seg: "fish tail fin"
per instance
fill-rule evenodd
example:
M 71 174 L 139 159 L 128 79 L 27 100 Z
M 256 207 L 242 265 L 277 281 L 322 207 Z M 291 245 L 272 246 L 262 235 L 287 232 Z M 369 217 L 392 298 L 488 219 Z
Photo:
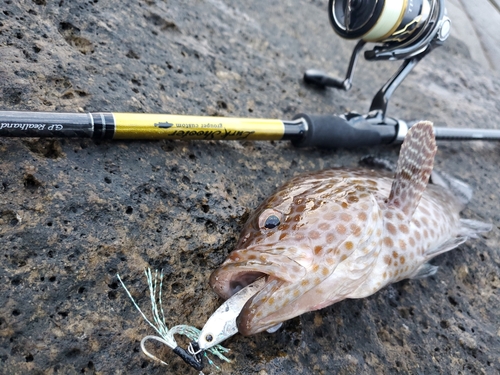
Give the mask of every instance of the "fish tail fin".
M 397 164 L 396 174 L 392 185 L 388 203 L 393 206 L 401 209 L 407 218 L 411 218 L 420 201 L 421 197 L 427 186 L 433 167 L 434 159 L 437 149 L 432 122 L 424 121 L 416 124 L 411 127 L 406 136 L 402 146 Z

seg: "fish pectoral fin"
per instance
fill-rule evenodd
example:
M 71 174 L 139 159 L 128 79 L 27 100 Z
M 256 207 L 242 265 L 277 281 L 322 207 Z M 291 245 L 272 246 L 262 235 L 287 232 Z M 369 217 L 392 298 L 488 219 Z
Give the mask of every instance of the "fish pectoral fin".
M 460 219 L 461 227 L 461 235 L 465 236 L 468 238 L 477 238 L 479 233 L 489 232 L 492 228 L 492 224 L 470 219 Z
M 389 205 L 401 209 L 407 218 L 411 218 L 420 201 L 421 197 L 427 186 L 433 167 L 434 157 L 437 150 L 432 122 L 423 121 L 416 124 L 411 127 L 406 136 L 400 151 L 395 178 L 392 184 L 391 190 L 388 201 Z
M 427 250 L 424 254 L 424 256 L 428 259 L 432 258 L 438 255 L 451 250 L 455 248 L 466 241 L 468 238 L 468 236 L 457 236 L 446 241 L 442 244 L 436 248 Z
M 446 241 L 435 249 L 430 249 L 425 252 L 425 256 L 429 259 L 443 253 L 453 249 L 463 243 L 470 238 L 477 238 L 479 233 L 487 232 L 491 230 L 492 226 L 491 224 L 469 219 L 460 219 L 461 227 L 459 235 Z
M 342 254 L 347 256 L 344 261 L 349 263 L 349 269 L 354 272 L 358 270 L 362 271 L 372 266 L 376 261 L 381 249 L 380 245 L 373 245 L 374 243 L 378 243 L 377 231 L 384 229 L 382 220 L 374 219 L 374 213 L 376 217 L 382 217 L 383 213 L 378 203 L 373 195 L 370 195 L 369 200 L 369 205 L 366 211 L 367 221 L 364 222 L 360 233 L 351 233 L 337 248 L 342 249 Z M 347 245 L 352 243 L 352 249 L 350 252 L 346 251 L 349 246 Z
M 432 265 L 428 263 L 425 263 L 417 269 L 413 276 L 410 277 L 410 279 L 419 279 L 427 277 L 434 275 L 437 271 L 439 267 L 437 266 Z

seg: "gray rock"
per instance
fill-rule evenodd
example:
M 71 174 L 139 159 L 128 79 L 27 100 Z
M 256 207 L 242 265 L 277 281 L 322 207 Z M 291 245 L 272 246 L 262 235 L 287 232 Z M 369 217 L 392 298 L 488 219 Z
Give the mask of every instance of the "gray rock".
M 165 270 L 163 305 L 168 325 L 190 324 L 200 328 L 221 302 L 208 287 L 208 277 L 232 249 L 249 211 L 286 179 L 301 172 L 336 166 L 356 166 L 359 159 L 369 153 L 396 161 L 398 147 L 328 151 L 296 149 L 286 142 L 97 141 L 82 139 L 4 139 L 0 139 L 0 373 L 5 374 L 195 373 L 167 348 L 157 348 L 158 355 L 170 364 L 168 368 L 152 362 L 140 352 L 140 338 L 153 333 L 131 304 L 115 277 L 118 271 L 145 312 L 149 303 L 143 272 L 145 267 Z M 306 68 L 321 68 L 343 77 L 353 43 L 338 39 L 327 22 L 326 2 L 209 0 L 201 2 L 163 1 L 4 1 L 0 14 L 0 110 L 155 112 L 287 119 L 299 112 L 323 114 L 368 110 L 372 96 L 396 68 L 397 63 L 359 62 L 352 91 L 316 90 L 301 83 Z M 495 223 L 493 231 L 433 261 L 441 269 L 429 279 L 400 282 L 366 299 L 345 301 L 288 321 L 278 333 L 243 337 L 238 335 L 227 341 L 233 364 L 219 363 L 222 373 L 259 374 L 499 373 L 500 369 L 500 278 L 498 189 L 500 156 L 497 143 L 475 142 L 466 143 L 440 142 L 435 167 L 467 181 L 476 191 L 464 217 Z M 389 107 L 389 114 L 406 120 L 429 119 L 439 126 L 498 128 L 500 77 L 471 59 L 468 45 L 457 38 L 425 58 L 397 91 Z
M 459 35 L 461 40 L 465 41 L 471 50 L 472 58 L 477 61 L 486 62 L 489 67 L 497 71 L 500 70 L 500 2 L 497 0 L 479 0 L 474 2 L 458 0 L 451 0 L 448 7 L 451 11 L 453 7 L 462 10 L 453 12 L 459 17 L 460 12 L 465 18 L 452 29 Z

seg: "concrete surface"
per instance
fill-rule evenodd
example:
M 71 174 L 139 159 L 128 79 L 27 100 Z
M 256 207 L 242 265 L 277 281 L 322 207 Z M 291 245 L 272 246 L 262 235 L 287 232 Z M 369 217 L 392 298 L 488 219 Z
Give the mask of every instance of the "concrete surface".
M 452 36 L 464 42 L 469 49 L 472 59 L 481 63 L 486 67 L 499 71 L 500 69 L 500 2 L 497 0 L 479 0 L 474 2 L 463 0 L 447 0 L 447 6 L 448 14 L 453 22 Z
M 369 153 L 395 161 L 399 147 L 328 151 L 296 149 L 286 142 L 220 142 L 0 139 L 0 374 L 160 374 L 195 373 L 167 348 L 157 352 L 170 366 L 155 364 L 140 352 L 140 339 L 153 332 L 138 314 L 119 285 L 115 275 L 119 271 L 140 305 L 147 310 L 148 302 L 143 268 L 165 269 L 164 307 L 168 325 L 188 323 L 200 327 L 221 302 L 208 288 L 208 276 L 231 251 L 248 213 L 284 180 L 298 173 L 334 166 L 356 166 L 359 159 Z M 359 62 L 351 92 L 312 89 L 300 80 L 306 68 L 321 68 L 343 77 L 353 43 L 337 39 L 328 23 L 325 0 L 301 0 L 236 2 L 227 0 L 201 0 L 187 3 L 179 0 L 91 1 L 2 0 L 0 15 L 0 110 L 163 112 L 207 115 L 291 118 L 295 113 L 342 113 L 348 110 L 366 111 L 374 94 L 399 64 Z M 435 166 L 467 181 L 475 190 L 475 196 L 463 216 L 494 223 L 493 231 L 435 259 L 440 271 L 429 279 L 400 282 L 366 299 L 345 301 L 288 321 L 278 333 L 243 337 L 238 335 L 227 341 L 233 363 L 220 365 L 223 374 L 497 374 L 500 370 L 500 331 L 499 174 L 500 156 L 498 143 L 474 142 L 440 142 Z M 482 42 L 483 60 L 473 50 L 474 38 L 463 41 L 452 35 L 447 44 L 426 57 L 396 92 L 389 106 L 389 114 L 406 120 L 429 119 L 439 126 L 498 128 L 500 79 L 492 63 L 499 44 Z M 477 29 L 478 21 L 466 5 L 453 1 L 454 7 L 469 16 L 454 23 L 454 30 Z M 483 42 L 489 36 L 477 33 Z

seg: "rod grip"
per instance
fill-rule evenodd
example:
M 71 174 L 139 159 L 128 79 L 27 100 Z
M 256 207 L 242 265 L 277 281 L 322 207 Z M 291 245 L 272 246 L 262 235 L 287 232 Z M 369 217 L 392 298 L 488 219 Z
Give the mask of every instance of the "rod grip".
M 357 122 L 354 126 L 343 118 L 335 115 L 315 115 L 299 114 L 293 119 L 302 118 L 307 122 L 308 128 L 307 133 L 299 140 L 292 141 L 293 145 L 299 147 L 317 147 L 327 149 L 344 148 L 349 149 L 361 147 L 374 146 L 382 143 L 386 143 L 380 130 L 373 125 L 363 122 Z

